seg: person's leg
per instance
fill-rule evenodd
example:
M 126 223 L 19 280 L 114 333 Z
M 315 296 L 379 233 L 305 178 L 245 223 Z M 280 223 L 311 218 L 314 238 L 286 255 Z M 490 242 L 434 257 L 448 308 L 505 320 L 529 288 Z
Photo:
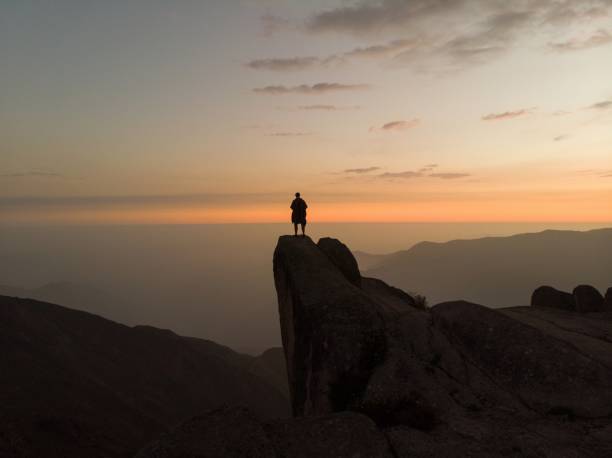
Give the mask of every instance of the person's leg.
M 294 223 L 294 228 L 295 236 L 299 235 L 298 234 L 298 224 L 296 223 Z
M 305 222 L 301 224 L 302 235 L 305 236 L 305 228 L 306 224 Z

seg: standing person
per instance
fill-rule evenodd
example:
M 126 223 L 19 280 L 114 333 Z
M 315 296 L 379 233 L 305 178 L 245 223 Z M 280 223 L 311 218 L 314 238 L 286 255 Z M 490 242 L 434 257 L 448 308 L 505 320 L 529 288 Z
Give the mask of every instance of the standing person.
M 306 210 L 308 206 L 304 200 L 300 196 L 300 192 L 295 192 L 295 198 L 292 202 L 290 207 L 292 210 L 292 215 L 291 219 L 294 226 L 295 236 L 299 235 L 298 234 L 298 224 L 301 224 L 302 236 L 305 236 L 306 216 Z

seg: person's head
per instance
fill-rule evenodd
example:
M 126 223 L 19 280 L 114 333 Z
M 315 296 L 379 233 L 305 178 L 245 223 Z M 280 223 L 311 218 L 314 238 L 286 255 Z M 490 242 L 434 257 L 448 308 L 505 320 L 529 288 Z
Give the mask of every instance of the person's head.
M 295 195 L 296 198 L 300 198 L 300 193 L 298 192 L 296 192 Z

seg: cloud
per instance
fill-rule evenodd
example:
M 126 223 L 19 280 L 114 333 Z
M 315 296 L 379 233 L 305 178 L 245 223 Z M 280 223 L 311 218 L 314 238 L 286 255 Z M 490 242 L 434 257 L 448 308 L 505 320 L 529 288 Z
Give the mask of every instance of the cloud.
M 588 107 L 589 109 L 600 110 L 606 110 L 612 108 L 612 100 L 606 100 L 608 101 L 604 101 L 596 103 Z
M 466 173 L 432 173 L 434 174 L 430 174 L 427 176 L 434 178 L 438 178 L 446 180 L 458 179 L 468 177 L 472 176 L 471 175 Z
M 436 164 L 429 164 L 419 169 L 420 174 L 421 173 L 427 173 L 431 172 L 436 168 L 439 166 Z
M 493 121 L 513 119 L 519 117 L 531 114 L 531 109 L 521 109 L 521 110 L 502 112 L 504 113 L 492 113 L 482 117 L 481 119 L 484 121 Z
M 359 174 L 365 174 L 376 171 L 380 170 L 382 168 L 375 166 L 372 167 L 348 169 L 344 170 L 344 173 Z
M 343 111 L 354 110 L 358 110 L 361 108 L 358 106 L 338 106 L 334 105 L 316 104 L 317 105 L 312 105 L 298 106 L 298 110 L 305 111 Z
M 52 172 L 42 171 L 33 170 L 33 171 L 14 173 L 0 174 L 0 177 L 5 178 L 22 178 L 29 177 L 50 178 L 63 178 L 64 175 L 57 173 Z
M 406 171 L 402 172 L 386 172 L 378 175 L 378 178 L 385 179 L 411 179 L 416 178 L 423 177 L 423 174 L 417 171 Z
M 373 58 L 384 57 L 402 50 L 416 46 L 418 44 L 415 40 L 401 39 L 394 40 L 382 45 L 375 45 L 364 47 L 359 47 L 344 53 L 341 57 L 348 58 Z
M 602 175 L 602 178 L 612 178 L 612 173 L 610 173 L 608 174 Z
M 309 136 L 313 134 L 309 132 L 276 132 L 272 133 L 266 134 L 266 136 L 277 137 L 292 137 Z
M 306 56 L 301 56 L 282 58 L 269 58 L 252 60 L 246 64 L 247 67 L 256 70 L 264 70 L 281 72 L 284 71 L 296 71 L 305 70 L 316 67 L 325 67 L 336 64 L 346 63 L 348 60 L 360 58 L 382 58 L 418 45 L 415 40 L 401 39 L 397 39 L 383 44 L 354 48 L 346 52 L 342 53 L 328 55 L 324 57 Z
M 252 69 L 259 70 L 282 71 L 298 71 L 313 67 L 320 63 L 320 59 L 316 57 L 312 57 L 276 58 L 263 59 L 253 60 L 247 63 L 246 66 Z
M 553 141 L 558 142 L 563 141 L 569 138 L 569 135 L 565 134 L 561 135 L 560 135 L 553 138 Z
M 369 129 L 371 132 L 376 131 L 404 131 L 415 127 L 421 123 L 419 119 L 415 118 L 410 120 L 402 120 L 389 122 L 381 126 L 380 128 L 372 127 Z
M 573 2 L 569 0 L 533 0 L 517 2 L 494 0 L 366 0 L 330 9 L 319 11 L 307 21 L 306 28 L 312 33 L 337 33 L 361 37 L 378 36 L 401 31 L 409 48 L 394 58 L 398 62 L 406 61 L 412 64 L 415 59 L 425 60 L 427 65 L 453 70 L 476 64 L 482 64 L 505 53 L 524 37 L 536 33 L 548 33 L 552 35 L 568 30 L 568 25 L 580 24 L 581 29 L 588 29 L 593 21 L 609 14 L 612 9 L 612 2 L 608 0 L 590 0 L 582 2 Z M 577 50 L 607 44 L 610 38 L 608 32 L 598 31 L 582 42 L 574 41 L 556 44 L 559 50 Z
M 612 44 L 612 34 L 605 30 L 598 30 L 596 33 L 586 39 L 581 40 L 579 39 L 573 39 L 563 42 L 553 43 L 549 43 L 549 48 L 555 51 L 562 52 L 567 52 L 578 51 Z
M 304 84 L 297 86 L 274 85 L 252 89 L 255 93 L 267 95 L 303 94 L 311 95 L 329 93 L 329 92 L 354 91 L 367 89 L 371 86 L 364 84 L 352 84 L 330 83 L 316 83 L 318 84 L 310 85 Z
M 386 29 L 406 26 L 428 18 L 442 12 L 455 10 L 465 4 L 467 0 L 415 0 L 411 1 L 391 0 L 383 0 L 379 2 L 362 2 L 352 6 L 344 6 L 334 9 L 324 11 L 314 15 L 307 23 L 307 28 L 313 32 L 338 32 L 359 35 L 379 32 Z

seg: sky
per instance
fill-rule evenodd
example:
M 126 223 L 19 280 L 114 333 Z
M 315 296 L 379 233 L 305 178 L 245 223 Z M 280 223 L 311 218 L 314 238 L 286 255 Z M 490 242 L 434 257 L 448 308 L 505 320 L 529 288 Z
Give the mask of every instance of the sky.
M 109 224 L 289 222 L 289 204 L 296 190 L 308 201 L 310 222 L 474 221 L 611 222 L 612 213 L 612 0 L 423 0 L 305 1 L 289 0 L 166 1 L 0 0 L 0 224 Z

